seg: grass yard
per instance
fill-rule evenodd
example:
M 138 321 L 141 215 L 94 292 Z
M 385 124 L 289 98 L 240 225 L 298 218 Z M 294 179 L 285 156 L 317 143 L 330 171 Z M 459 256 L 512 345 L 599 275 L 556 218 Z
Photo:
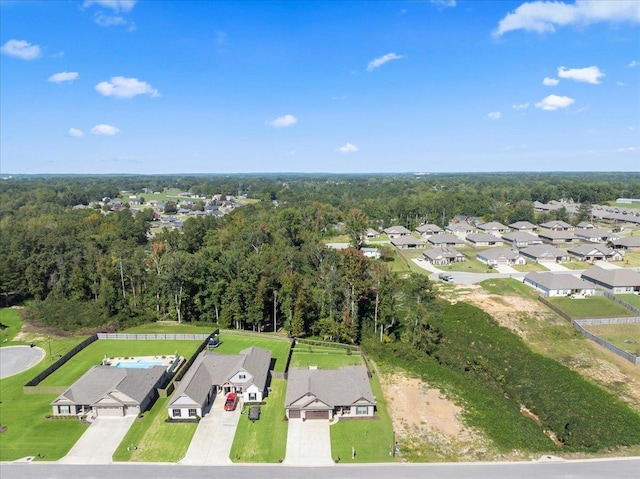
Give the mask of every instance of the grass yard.
M 555 305 L 572 318 L 586 318 L 609 317 L 620 317 L 629 316 L 633 315 L 630 311 L 606 297 L 596 296 L 590 296 L 582 299 L 562 297 L 555 297 L 547 298 L 551 304 Z
M 535 290 L 527 286 L 521 281 L 511 278 L 497 278 L 495 279 L 490 279 L 480 282 L 479 285 L 489 293 L 501 296 L 503 295 L 518 296 L 522 296 L 536 301 L 540 293 Z
M 640 251 L 633 251 L 631 252 L 626 252 L 624 259 L 620 262 L 617 262 L 618 265 L 626 267 L 640 267 Z
M 241 351 L 252 346 L 263 348 L 271 351 L 271 356 L 275 361 L 275 365 L 273 369 L 283 373 L 291 344 L 288 339 L 283 339 L 265 334 L 264 336 L 252 335 L 233 334 L 227 331 L 221 331 L 220 336 L 219 335 L 221 344 L 214 351 L 220 354 L 237 354 Z
M 538 263 L 534 262 L 527 262 L 526 264 L 522 265 L 513 265 L 512 268 L 520 272 L 536 272 L 549 271 L 545 267 Z
M 19 316 L 19 310 L 15 308 L 2 308 L 0 311 L 0 344 L 5 345 L 4 341 L 13 341 L 14 337 L 19 333 L 22 327 L 22 322 Z
M 188 334 L 192 333 L 209 334 L 219 328 L 215 323 L 178 323 L 174 321 L 158 321 L 160 322 L 147 323 L 121 331 L 124 333 L 163 333 Z
M 477 261 L 468 259 L 465 261 L 455 263 L 445 266 L 439 266 L 438 268 L 445 272 L 454 271 L 458 272 L 479 273 L 496 273 L 497 270 L 490 268 L 486 265 Z
M 572 260 L 573 261 L 569 261 L 561 263 L 561 266 L 563 266 L 571 270 L 586 270 L 588 269 L 593 265 L 590 263 L 582 261 Z
M 248 418 L 248 407 L 244 407 L 236 432 L 230 454 L 232 462 L 251 463 L 277 463 L 285 459 L 288 423 L 285 419 L 284 403 L 287 383 L 284 379 L 273 378 L 270 385 L 271 389 L 269 395 L 265 400 L 267 404 L 261 407 L 260 419 L 252 423 Z
M 113 461 L 154 462 L 176 462 L 183 458 L 186 453 L 197 427 L 197 423 L 166 423 L 168 398 L 159 398 L 150 411 L 145 412 L 142 419 L 136 419 L 113 456 Z
M 375 419 L 341 420 L 330 426 L 332 456 L 336 461 L 339 457 L 341 463 L 345 464 L 354 463 L 362 463 L 391 462 L 395 460 L 390 454 L 393 442 L 393 425 L 387 409 L 387 403 L 382 391 L 377 373 L 374 373 L 371 382 L 372 391 L 377 400 Z M 352 459 L 352 447 L 355 447 L 355 457 Z
M 290 367 L 296 367 L 307 368 L 312 365 L 316 366 L 320 369 L 336 369 L 344 366 L 363 365 L 362 358 L 360 354 L 356 352 L 347 353 L 347 350 L 343 349 L 318 346 L 313 346 L 299 343 L 294 349 L 290 365 Z
M 637 308 L 640 308 L 640 297 L 639 295 L 631 294 L 617 294 L 619 295 L 615 295 L 620 299 Z
M 640 350 L 640 323 L 626 323 L 628 324 L 607 325 L 589 326 L 585 326 L 585 329 L 614 345 L 630 353 L 635 354 Z

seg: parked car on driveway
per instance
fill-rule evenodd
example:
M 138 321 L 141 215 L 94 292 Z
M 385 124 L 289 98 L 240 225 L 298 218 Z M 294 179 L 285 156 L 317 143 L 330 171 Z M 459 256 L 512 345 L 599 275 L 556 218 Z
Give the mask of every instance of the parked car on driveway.
M 238 397 L 236 393 L 232 392 L 227 395 L 224 407 L 225 412 L 226 411 L 234 411 L 238 403 Z

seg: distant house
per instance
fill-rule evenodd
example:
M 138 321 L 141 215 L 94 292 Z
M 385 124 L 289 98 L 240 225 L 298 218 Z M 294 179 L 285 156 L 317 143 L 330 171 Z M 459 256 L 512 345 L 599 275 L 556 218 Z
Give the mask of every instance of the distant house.
M 526 264 L 526 260 L 518 251 L 508 248 L 497 248 L 495 249 L 490 249 L 483 251 L 477 253 L 476 258 L 479 261 L 490 266 L 509 265 L 522 265 Z
M 390 238 L 388 239 L 393 239 L 398 238 L 404 236 L 410 236 L 412 232 L 403 226 L 393 226 L 384 229 L 384 233 Z
M 334 242 L 336 243 L 326 243 L 326 247 L 330 249 L 334 249 L 339 250 L 347 249 L 351 247 L 351 243 Z
M 520 249 L 520 254 L 525 257 L 525 259 L 539 263 L 559 263 L 570 260 L 567 253 L 551 245 L 535 245 Z
M 460 238 L 465 238 L 468 234 L 477 233 L 477 228 L 465 222 L 461 222 L 459 223 L 450 223 L 446 228 L 446 232 L 454 235 Z
M 437 266 L 448 265 L 452 263 L 461 262 L 467 260 L 464 254 L 452 248 L 444 246 L 445 247 L 441 247 L 428 249 L 423 252 L 423 259 L 429 263 Z
M 602 229 L 596 228 L 581 228 L 574 231 L 574 235 L 578 238 L 582 240 L 594 243 L 605 243 L 610 240 L 615 239 L 620 236 Z
M 416 228 L 416 232 L 418 232 L 423 238 L 428 239 L 430 236 L 443 233 L 443 229 L 437 225 L 433 224 L 425 224 Z
M 571 231 L 575 229 L 572 225 L 561 220 L 555 220 L 547 222 L 538 225 L 541 227 L 549 230 L 558 231 Z
M 615 249 L 634 251 L 636 250 L 640 250 L 640 236 L 628 236 L 607 241 L 607 245 Z
M 377 231 L 371 228 L 367 228 L 367 229 L 365 232 L 365 237 L 368 239 L 373 239 L 378 238 L 380 237 L 380 233 Z
M 427 242 L 434 246 L 447 246 L 452 247 L 458 245 L 463 245 L 464 243 L 463 241 L 454 235 L 445 233 L 446 234 L 442 234 L 434 235 L 428 238 Z
M 420 239 L 414 237 L 410 235 L 408 236 L 402 236 L 391 239 L 390 241 L 392 245 L 400 249 L 406 249 L 425 248 L 425 242 Z
M 577 229 L 593 229 L 597 227 L 593 224 L 593 223 L 585 221 L 582 221 L 576 225 Z
M 545 230 L 538 232 L 539 238 L 545 243 L 551 244 L 566 243 L 570 243 L 579 241 L 578 239 L 572 232 L 564 230 Z
M 532 232 L 536 230 L 537 230 L 537 225 L 534 224 L 527 221 L 518 221 L 513 223 L 509 224 L 509 227 L 513 230 L 517 232 L 519 231 L 522 232 Z
M 377 248 L 361 248 L 360 250 L 365 257 L 375 259 L 379 259 L 381 256 L 380 250 Z
M 137 415 L 149 408 L 158 397 L 157 389 L 167 378 L 167 367 L 161 366 L 153 366 L 147 369 L 136 369 L 99 365 L 91 368 L 78 380 L 51 403 L 54 416 L 63 416 L 87 414 L 91 413 L 97 416 L 120 416 Z
M 482 224 L 477 227 L 479 231 L 497 236 L 501 236 L 509 231 L 509 227 L 506 226 L 499 222 L 494 221 Z
M 204 415 L 217 394 L 235 392 L 246 402 L 260 402 L 267 394 L 267 384 L 271 360 L 271 351 L 253 346 L 235 355 L 221 355 L 205 350 L 199 354 L 173 394 L 167 406 L 169 417 L 173 419 L 196 418 Z
M 598 260 L 605 261 L 621 261 L 623 258 L 623 253 L 607 246 L 595 244 L 584 244 L 575 246 L 568 249 L 569 255 L 581 261 L 594 262 Z
M 372 392 L 367 371 L 363 366 L 351 366 L 338 369 L 319 369 L 291 368 L 288 373 L 287 388 L 285 398 L 285 408 L 287 418 L 308 420 L 315 419 L 331 419 L 335 416 L 361 418 L 374 416 L 376 399 Z
M 631 269 L 625 268 L 605 269 L 597 266 L 593 266 L 582 274 L 582 278 L 592 282 L 601 288 L 615 294 L 624 293 L 640 293 L 640 273 Z
M 513 246 L 518 248 L 523 247 L 535 245 L 539 245 L 544 242 L 536 235 L 526 231 L 515 231 L 517 232 L 510 233 L 503 236 L 503 240 L 507 243 L 509 243 Z
M 475 246 L 502 246 L 504 243 L 503 239 L 492 234 L 484 233 L 478 233 L 474 234 L 470 234 L 466 236 L 466 241 Z
M 531 272 L 526 275 L 524 279 L 524 283 L 545 294 L 550 297 L 575 295 L 588 296 L 595 294 L 595 285 L 588 281 L 579 278 L 571 274 L 566 274 L 547 272 Z

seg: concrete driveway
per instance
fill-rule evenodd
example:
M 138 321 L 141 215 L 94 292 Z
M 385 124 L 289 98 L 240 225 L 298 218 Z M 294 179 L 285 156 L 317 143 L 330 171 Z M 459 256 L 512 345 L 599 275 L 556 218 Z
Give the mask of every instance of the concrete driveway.
M 224 411 L 225 396 L 218 393 L 209 412 L 201 419 L 185 456 L 179 463 L 189 465 L 228 465 L 233 464 L 229 457 L 237 426 L 241 415 L 242 407 L 240 402 L 234 411 Z
M 111 464 L 113 454 L 122 441 L 124 437 L 135 420 L 137 416 L 132 415 L 123 417 L 100 417 L 96 418 L 66 456 L 57 461 L 64 464 Z
M 506 274 L 515 274 L 520 273 L 509 265 L 498 265 L 497 264 L 496 269 L 499 273 Z
M 331 454 L 330 428 L 329 421 L 320 419 L 314 420 L 289 419 L 287 441 L 286 456 L 283 464 L 294 466 L 326 466 L 335 464 Z
M 560 264 L 551 262 L 547 263 L 548 262 L 542 262 L 544 263 L 539 263 L 550 271 L 556 272 L 563 271 L 570 271 L 569 269 L 564 266 Z

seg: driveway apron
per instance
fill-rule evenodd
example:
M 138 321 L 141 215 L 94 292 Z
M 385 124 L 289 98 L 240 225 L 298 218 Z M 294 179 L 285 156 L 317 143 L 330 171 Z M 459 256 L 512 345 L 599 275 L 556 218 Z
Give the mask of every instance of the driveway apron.
M 136 418 L 135 415 L 120 417 L 97 417 L 91 424 L 67 455 L 57 462 L 66 464 L 111 464 L 113 455 Z
M 209 413 L 201 419 L 185 456 L 179 464 L 198 465 L 228 465 L 232 464 L 229 457 L 237 426 L 241 415 L 242 405 L 238 404 L 234 411 L 223 411 L 225 397 L 222 393 L 216 397 Z
M 288 465 L 299 466 L 322 466 L 335 465 L 331 455 L 331 446 L 329 426 L 329 421 L 320 419 L 314 420 L 289 419 L 287 441 L 286 457 L 283 463 Z

